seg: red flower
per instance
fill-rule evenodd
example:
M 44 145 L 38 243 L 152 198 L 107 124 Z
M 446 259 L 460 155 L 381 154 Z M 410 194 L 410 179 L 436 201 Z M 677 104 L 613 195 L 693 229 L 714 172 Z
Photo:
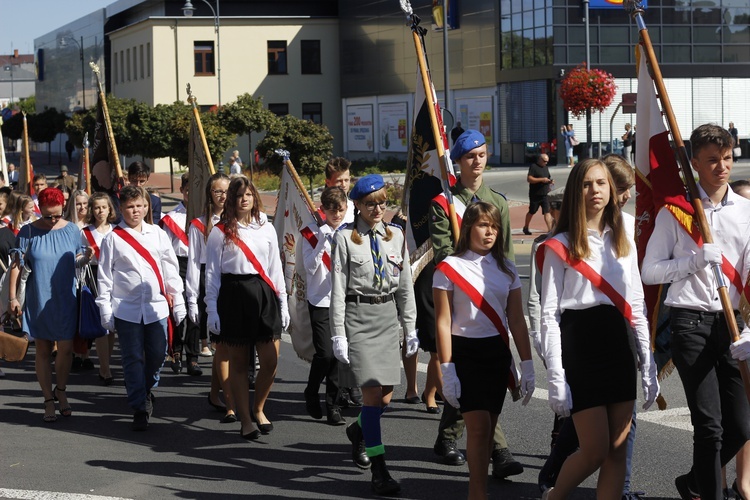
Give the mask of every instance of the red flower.
M 565 109 L 577 117 L 584 115 L 588 110 L 603 112 L 612 102 L 615 96 L 617 87 L 612 75 L 604 71 L 596 69 L 587 69 L 586 64 L 582 63 L 568 74 L 561 82 L 560 93 Z

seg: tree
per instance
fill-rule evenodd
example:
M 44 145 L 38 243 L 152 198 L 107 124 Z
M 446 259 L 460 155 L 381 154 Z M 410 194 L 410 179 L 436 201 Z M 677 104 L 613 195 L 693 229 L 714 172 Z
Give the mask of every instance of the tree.
M 259 143 L 257 148 L 260 154 L 273 165 L 281 165 L 281 159 L 272 153 L 277 149 L 284 149 L 289 151 L 291 160 L 300 175 L 308 178 L 311 191 L 314 177 L 323 172 L 327 162 L 333 154 L 333 138 L 326 126 L 317 124 L 309 120 L 303 120 L 290 115 L 286 115 L 273 122 L 268 130 L 264 139 Z
M 23 127 L 23 117 L 22 113 L 17 113 L 9 119 L 3 121 L 2 127 L 2 131 L 3 137 L 15 141 L 22 139 Z
M 49 108 L 38 114 L 32 114 L 27 116 L 29 140 L 40 143 L 48 143 L 48 162 L 51 162 L 51 148 L 50 144 L 60 133 L 64 132 L 65 128 L 66 117 L 64 113 L 58 111 L 54 108 Z
M 222 106 L 218 113 L 219 120 L 225 126 L 227 130 L 237 135 L 242 135 L 267 130 L 276 119 L 276 115 L 264 108 L 262 98 L 256 99 L 248 93 L 238 96 L 237 101 Z
M 188 155 L 190 128 L 193 112 L 190 106 L 178 101 L 169 106 L 172 115 L 167 128 L 170 139 L 170 155 L 184 166 L 188 166 Z M 234 145 L 235 134 L 229 131 L 221 121 L 215 111 L 208 111 L 200 114 L 202 126 L 213 162 L 216 164 L 226 150 Z

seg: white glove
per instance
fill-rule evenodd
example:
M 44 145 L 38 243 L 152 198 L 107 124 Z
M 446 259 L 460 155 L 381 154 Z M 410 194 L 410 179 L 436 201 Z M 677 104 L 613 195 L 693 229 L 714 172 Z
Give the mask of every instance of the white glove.
M 570 416 L 570 411 L 572 407 L 572 396 L 570 392 L 570 388 L 565 379 L 564 369 L 562 367 L 558 368 L 548 368 L 547 374 L 549 397 L 549 403 L 552 410 L 557 414 L 564 417 Z
M 417 329 L 416 331 L 411 332 L 407 335 L 405 339 L 406 347 L 406 356 L 411 357 L 418 352 L 419 344 L 420 344 L 417 335 Z
M 173 318 L 178 326 L 185 318 L 187 314 L 186 308 L 184 302 L 179 304 L 174 304 L 172 308 Z
M 219 335 L 221 330 L 220 324 L 220 320 L 219 316 L 217 312 L 209 312 L 208 314 L 207 321 L 208 331 L 216 335 Z
M 283 298 L 280 298 L 280 313 L 281 317 L 282 329 L 285 330 L 289 327 L 290 323 L 290 317 L 286 295 L 285 293 L 282 293 Z
M 348 339 L 344 336 L 332 336 L 333 346 L 333 352 L 336 359 L 341 362 L 346 364 L 350 364 L 348 353 Z
M 740 361 L 744 361 L 750 358 L 750 327 L 745 327 L 743 330 L 739 340 L 731 344 L 730 349 L 731 355 L 733 359 Z
M 189 318 L 194 324 L 199 325 L 200 321 L 198 305 L 194 303 L 189 303 L 188 306 L 188 316 Z
M 533 360 L 529 360 L 521 361 L 520 365 L 521 369 L 521 376 L 520 385 L 521 395 L 525 396 L 522 402 L 522 406 L 526 406 L 530 400 L 535 390 L 535 376 Z
M 457 409 L 461 408 L 458 400 L 461 396 L 461 385 L 457 376 L 454 363 L 441 363 L 440 367 L 442 375 L 442 392 L 446 402 Z
M 544 361 L 544 359 L 541 341 L 541 332 L 537 331 L 530 331 L 529 334 L 531 338 L 532 343 L 535 350 L 542 361 Z
M 660 389 L 658 381 L 658 374 L 656 365 L 652 356 L 649 362 L 641 364 L 641 378 L 645 401 L 642 407 L 643 410 L 648 410 L 652 405 L 658 396 Z
M 719 245 L 715 244 L 711 244 L 705 243 L 702 248 L 702 254 L 703 268 L 711 264 L 722 264 L 722 254 Z
M 115 325 L 114 318 L 111 314 L 107 316 L 101 316 L 101 324 L 103 328 L 109 331 L 115 331 Z

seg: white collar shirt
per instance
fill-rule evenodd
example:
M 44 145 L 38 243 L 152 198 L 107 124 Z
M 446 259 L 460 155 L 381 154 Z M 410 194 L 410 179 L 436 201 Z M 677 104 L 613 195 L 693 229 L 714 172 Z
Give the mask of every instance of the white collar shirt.
M 82 244 L 84 248 L 87 247 L 92 246 L 90 242 L 83 232 L 90 231 L 95 243 L 97 248 L 101 251 L 101 245 L 104 238 L 112 230 L 113 226 L 111 224 L 107 224 L 105 233 L 101 233 L 97 230 L 95 226 L 90 224 L 82 229 L 81 235 L 82 239 Z M 98 265 L 97 253 L 96 250 L 92 257 L 90 263 L 93 265 Z
M 187 213 L 185 205 L 181 202 L 171 211 L 164 216 L 160 221 L 160 225 L 167 233 L 171 241 L 173 249 L 178 257 L 188 257 L 188 247 L 172 229 L 167 224 L 167 223 L 163 220 L 169 218 L 175 223 L 177 231 L 181 230 L 183 234 L 187 237 L 185 230 L 187 219 Z
M 200 293 L 200 284 L 201 266 L 206 263 L 206 240 L 203 232 L 191 221 L 188 231 L 188 263 L 186 273 L 186 289 L 187 303 L 197 305 L 197 301 Z M 219 223 L 220 217 L 214 214 L 212 217 L 212 226 Z M 205 216 L 200 216 L 196 219 L 205 226 Z
M 331 284 L 330 271 L 324 262 L 324 255 L 328 255 L 328 262 L 330 263 L 332 245 L 334 230 L 326 224 L 320 227 L 312 223 L 308 228 L 317 237 L 317 245 L 313 248 L 309 241 L 301 235 L 302 257 L 302 263 L 305 269 L 298 269 L 298 273 L 305 273 L 306 279 L 306 285 L 307 301 L 315 307 L 327 308 L 330 304 Z

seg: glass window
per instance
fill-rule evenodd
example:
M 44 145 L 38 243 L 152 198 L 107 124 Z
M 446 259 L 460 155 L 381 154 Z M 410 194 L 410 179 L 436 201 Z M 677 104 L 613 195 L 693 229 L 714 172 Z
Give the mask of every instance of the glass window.
M 733 26 L 725 27 L 723 36 L 725 43 L 737 43 L 750 44 L 750 27 L 746 25 L 742 27 L 737 26 Z
M 534 53 L 534 47 L 533 30 L 529 29 L 524 31 L 523 44 L 523 67 L 532 67 L 534 64 L 533 51 Z
M 721 9 L 715 8 L 714 9 L 705 7 L 693 7 L 693 24 L 713 24 L 717 25 L 722 23 Z M 708 4 L 715 3 L 709 0 L 701 3 Z M 714 2 L 717 4 L 720 2 Z
M 195 76 L 212 76 L 215 74 L 214 69 L 214 41 L 194 41 L 194 64 Z
M 720 46 L 693 46 L 693 62 L 699 63 L 716 62 L 721 62 L 721 50 Z
M 321 55 L 320 40 L 301 40 L 301 74 L 321 74 Z
M 537 27 L 542 27 L 546 26 L 546 13 L 544 9 L 539 9 L 534 11 L 534 26 Z
M 661 27 L 648 27 L 648 31 L 651 41 L 656 44 L 661 42 Z M 639 35 L 637 27 L 632 27 L 632 40 L 639 40 Z
M 694 43 L 720 43 L 720 32 L 718 27 L 693 27 L 693 39 Z
M 149 41 L 146 45 L 146 53 L 147 61 L 146 65 L 147 77 L 151 77 L 151 50 L 150 43 Z
M 507 33 L 511 31 L 511 23 L 510 16 L 508 15 L 502 15 L 501 18 L 501 33 Z
M 511 17 L 512 30 L 519 30 L 523 28 L 522 18 L 522 14 L 513 14 Z
M 568 30 L 568 43 L 577 44 L 581 44 L 585 43 L 585 30 L 583 26 L 570 26 Z
M 142 44 L 139 46 L 140 54 L 140 78 L 143 79 L 145 74 L 144 69 L 145 64 L 144 61 L 144 47 Z
M 127 81 L 131 81 L 131 59 L 130 48 L 126 49 L 126 67 Z
M 310 120 L 317 124 L 322 124 L 322 103 L 302 103 L 302 119 L 306 120 Z
M 523 13 L 523 29 L 528 29 L 534 27 L 534 11 L 528 11 Z
M 566 24 L 566 10 L 563 8 L 553 8 L 553 22 L 556 26 L 558 25 L 562 25 Z
M 625 26 L 607 26 L 606 28 L 602 27 L 600 30 L 601 36 L 601 43 L 609 43 L 623 45 L 629 45 L 629 28 Z
M 600 49 L 601 58 L 602 60 L 612 64 L 625 64 L 630 62 L 630 55 L 632 52 L 630 45 L 622 45 L 620 46 L 601 46 Z
M 723 46 L 723 62 L 750 63 L 750 46 Z
M 554 46 L 554 64 L 566 64 L 568 63 L 566 47 L 564 46 Z
M 120 50 L 120 81 L 121 83 L 125 81 L 125 69 L 124 52 Z
M 283 116 L 289 114 L 289 109 L 288 103 L 269 103 L 268 107 L 269 111 L 270 111 L 278 116 Z
M 691 62 L 690 51 L 690 46 L 671 46 L 667 45 L 662 47 L 662 61 L 665 63 L 687 63 Z
M 690 37 L 690 30 L 689 26 L 663 26 L 662 31 L 663 36 L 662 41 L 664 43 L 668 43 L 689 44 L 691 40 Z
M 118 55 L 116 51 L 115 51 L 113 55 L 114 56 L 113 61 L 113 81 L 118 84 Z
M 578 65 L 585 62 L 586 57 L 585 46 L 568 46 L 568 64 Z
M 268 74 L 287 74 L 287 41 L 267 41 L 268 63 Z
M 133 79 L 136 80 L 138 79 L 138 71 L 137 56 L 137 52 L 136 47 L 133 47 Z

